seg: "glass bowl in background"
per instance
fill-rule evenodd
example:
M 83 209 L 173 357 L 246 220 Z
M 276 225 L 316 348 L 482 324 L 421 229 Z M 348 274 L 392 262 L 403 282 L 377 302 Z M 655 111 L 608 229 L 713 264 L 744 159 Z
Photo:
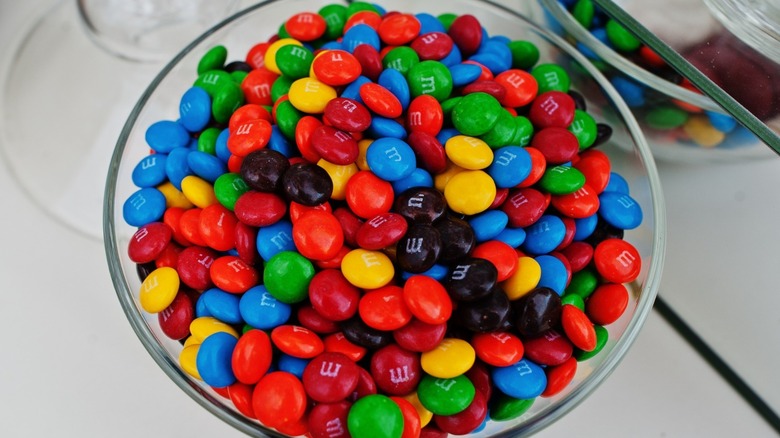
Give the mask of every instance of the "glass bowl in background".
M 3 41 L 11 48 L 0 62 L 0 151 L 13 178 L 40 209 L 68 228 L 96 240 L 103 234 L 100 217 L 104 176 L 103 170 L 109 162 L 112 144 L 139 95 L 165 63 L 196 37 L 238 10 L 238 0 L 149 0 L 139 1 L 95 0 L 57 0 L 38 5 L 36 17 L 9 41 Z
M 636 247 L 642 259 L 642 269 L 638 278 L 627 286 L 630 292 L 628 308 L 620 319 L 608 326 L 609 341 L 599 355 L 579 363 L 577 373 L 571 385 L 554 397 L 537 399 L 530 410 L 517 419 L 506 422 L 491 421 L 476 436 L 515 436 L 533 433 L 550 424 L 581 402 L 613 371 L 636 338 L 651 308 L 658 290 L 664 253 L 666 229 L 661 187 L 652 156 L 641 131 L 629 109 L 601 73 L 562 39 L 538 27 L 518 12 L 486 1 L 454 0 L 446 2 L 427 2 L 394 0 L 381 3 L 386 9 L 413 12 L 473 14 L 490 33 L 534 42 L 540 49 L 542 62 L 555 62 L 566 67 L 572 76 L 571 89 L 581 91 L 588 104 L 588 112 L 598 121 L 613 127 L 612 139 L 598 147 L 611 157 L 613 171 L 621 174 L 629 184 L 632 197 L 641 204 L 644 216 L 641 227 L 626 232 L 625 239 Z M 148 352 L 173 382 L 207 410 L 239 430 L 253 436 L 279 436 L 276 432 L 241 414 L 228 399 L 222 397 L 206 384 L 183 371 L 178 360 L 183 344 L 165 336 L 158 324 L 158 315 L 144 312 L 139 303 L 140 282 L 136 264 L 127 255 L 128 243 L 137 229 L 123 222 L 122 205 L 137 189 L 132 182 L 131 175 L 136 164 L 150 152 L 145 137 L 146 129 L 155 121 L 175 119 L 178 115 L 180 97 L 193 83 L 200 57 L 216 44 L 224 45 L 228 50 L 228 60 L 243 59 L 250 47 L 275 35 L 282 21 L 298 12 L 319 10 L 331 0 L 264 1 L 237 14 L 202 35 L 172 60 L 160 73 L 142 95 L 122 130 L 111 161 L 106 185 L 104 211 L 104 240 L 109 267 L 120 303 L 131 325 Z
M 544 12 L 541 21 L 574 43 L 614 84 L 629 105 L 643 130 L 656 159 L 684 162 L 737 161 L 771 156 L 770 150 L 752 133 L 739 124 L 714 101 L 702 93 L 658 58 L 644 56 L 634 51 L 620 51 L 605 35 L 605 23 L 599 23 L 597 35 L 581 24 L 583 10 L 576 10 L 578 1 L 540 0 Z M 662 5 L 634 0 L 616 0 L 617 4 L 690 62 L 774 131 L 780 134 L 780 89 L 770 83 L 780 76 L 780 66 L 756 52 L 722 27 L 700 0 L 685 0 Z M 767 73 L 756 77 L 747 71 Z M 740 64 L 749 70 L 739 71 Z

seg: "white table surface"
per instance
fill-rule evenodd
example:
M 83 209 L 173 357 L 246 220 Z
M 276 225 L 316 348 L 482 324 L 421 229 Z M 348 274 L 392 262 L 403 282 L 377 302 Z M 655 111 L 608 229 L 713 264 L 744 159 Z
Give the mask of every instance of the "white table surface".
M 242 435 L 205 411 L 169 381 L 138 342 L 119 306 L 108 274 L 102 242 L 73 232 L 32 204 L 6 170 L 4 158 L 0 154 L 0 280 L 0 437 L 104 437 L 237 437 Z M 777 225 L 780 214 L 780 158 L 726 165 L 686 166 L 659 163 L 668 209 L 668 253 L 661 294 L 772 405 L 780 407 L 780 389 L 775 371 L 780 363 L 780 323 L 777 310 L 780 303 L 775 277 L 779 259 L 773 247 L 780 236 Z M 563 419 L 540 433 L 540 437 L 596 436 L 605 437 L 775 437 L 774 431 L 653 311 L 635 345 L 615 372 L 594 394 Z M 10 38 L 52 1 L 19 2 L 0 0 L 0 59 L 4 59 Z

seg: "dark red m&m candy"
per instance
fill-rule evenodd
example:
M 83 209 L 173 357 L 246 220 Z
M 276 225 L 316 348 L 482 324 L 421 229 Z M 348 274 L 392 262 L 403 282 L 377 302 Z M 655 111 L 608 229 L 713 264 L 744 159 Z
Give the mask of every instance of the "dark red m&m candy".
M 371 359 L 371 374 L 379 389 L 387 394 L 400 396 L 409 394 L 415 390 L 422 376 L 419 354 L 404 349 L 395 344 L 391 344 L 375 352 Z
M 330 353 L 326 352 L 317 356 L 308 363 L 303 372 L 302 382 L 307 394 L 312 400 L 323 403 L 332 403 L 344 400 L 357 388 L 359 377 L 359 367 L 346 356 L 340 353 Z

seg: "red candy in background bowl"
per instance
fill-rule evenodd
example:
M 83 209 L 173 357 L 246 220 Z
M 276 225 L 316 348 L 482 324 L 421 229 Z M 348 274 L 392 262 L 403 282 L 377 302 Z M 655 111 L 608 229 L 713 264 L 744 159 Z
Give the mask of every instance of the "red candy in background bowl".
M 662 196 L 651 154 L 626 105 L 593 66 L 562 41 L 509 10 L 486 2 L 458 0 L 440 4 L 420 5 L 404 1 L 382 2 L 383 11 L 360 1 L 339 6 L 317 1 L 275 1 L 251 7 L 196 40 L 164 69 L 141 98 L 120 136 L 107 183 L 105 217 L 106 252 L 119 299 L 135 332 L 152 357 L 180 388 L 219 418 L 251 436 L 436 436 L 469 433 L 475 436 L 524 435 L 550 424 L 588 395 L 613 370 L 637 336 L 657 293 L 664 249 L 665 229 Z M 149 151 L 147 129 L 160 120 L 175 120 L 182 115 L 181 98 L 194 84 L 213 93 L 212 119 L 202 131 L 190 132 L 191 147 L 223 161 L 216 174 L 202 155 L 187 156 L 190 173 L 164 188 L 134 186 L 130 175 Z M 356 59 L 365 78 L 321 65 L 312 72 L 289 61 L 291 55 L 315 64 L 329 54 L 332 62 L 351 58 L 336 51 L 301 50 L 342 36 L 343 49 Z M 513 151 L 525 156 L 522 183 L 497 188 L 483 157 L 501 153 L 503 163 Z M 377 156 L 366 156 L 372 140 L 392 137 L 385 154 L 388 160 L 414 160 L 413 171 L 387 182 L 372 172 Z M 564 89 L 545 81 L 535 93 L 555 97 L 547 100 L 506 93 L 519 80 L 544 82 L 532 74 L 537 66 L 568 73 Z M 641 223 L 635 222 L 637 211 L 611 203 L 603 217 L 593 211 L 596 193 L 619 191 L 641 206 Z M 587 146 L 555 148 L 533 135 L 548 129 L 582 145 L 583 112 L 594 121 Z M 462 96 L 472 94 L 496 106 L 477 113 L 460 110 L 457 123 L 452 114 Z M 342 11 L 348 36 L 333 30 L 318 11 Z M 453 124 L 484 132 L 479 138 L 454 138 Z M 495 65 L 510 52 L 509 67 L 527 73 L 502 76 Z M 465 62 L 441 59 L 448 44 L 447 35 Z M 226 149 L 210 151 L 202 145 L 221 133 Z M 431 269 L 422 273 L 402 272 L 401 266 L 415 267 L 433 260 Z M 574 197 L 586 186 L 588 206 L 578 209 Z M 458 214 L 447 206 L 465 204 L 475 215 Z M 211 81 L 240 81 L 217 92 Z M 320 85 L 310 73 L 339 85 Z M 393 66 L 382 64 L 385 56 L 401 60 Z M 460 189 L 442 194 L 452 180 Z M 298 44 L 273 44 L 296 36 Z M 477 167 L 458 169 L 453 160 Z M 491 54 L 490 44 L 506 45 Z M 398 175 L 391 161 L 387 174 Z M 358 93 L 349 86 L 362 80 Z
M 608 77 L 628 103 L 644 131 L 656 159 L 693 163 L 717 161 L 732 162 L 770 157 L 771 153 L 760 139 L 721 107 L 715 100 L 704 94 L 641 41 L 636 34 L 613 19 L 591 0 L 540 0 L 547 23 L 578 48 Z M 623 0 L 614 2 L 719 87 L 776 135 L 780 132 L 780 89 L 777 84 L 780 76 L 780 64 L 766 52 L 754 49 L 729 31 L 733 24 L 740 26 L 746 24 L 733 16 L 724 16 L 726 27 L 716 20 L 717 14 L 709 12 L 707 3 L 722 3 L 717 1 L 679 0 L 651 3 L 639 0 Z M 762 36 L 767 46 L 776 43 L 768 31 Z M 738 9 L 739 2 L 721 2 Z

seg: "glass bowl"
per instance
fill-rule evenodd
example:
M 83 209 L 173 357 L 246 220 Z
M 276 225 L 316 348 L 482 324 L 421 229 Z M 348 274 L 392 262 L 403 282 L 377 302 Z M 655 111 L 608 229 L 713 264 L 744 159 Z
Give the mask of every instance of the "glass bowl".
M 738 162 L 742 159 L 759 159 L 771 156 L 763 142 L 746 128 L 739 124 L 711 98 L 703 94 L 658 58 L 654 59 L 635 51 L 621 52 L 606 36 L 604 24 L 599 24 L 597 34 L 583 26 L 573 14 L 575 1 L 539 0 L 544 12 L 542 21 L 573 43 L 594 62 L 619 90 L 633 111 L 643 130 L 656 159 L 692 163 L 713 161 Z M 658 10 L 646 10 L 648 3 L 637 0 L 620 0 L 615 2 L 695 66 L 777 133 L 780 110 L 776 102 L 765 105 L 746 91 L 742 73 L 730 73 L 726 66 L 749 62 L 753 69 L 765 69 L 768 78 L 777 77 L 780 67 L 753 50 L 724 29 L 710 13 L 701 0 L 690 0 L 674 3 L 674 20 Z M 771 89 L 760 88 L 763 93 L 774 93 Z
M 637 278 L 626 285 L 630 296 L 626 311 L 618 320 L 608 325 L 609 340 L 598 355 L 580 363 L 572 383 L 557 395 L 547 398 L 538 398 L 527 412 L 511 421 L 490 421 L 474 436 L 515 436 L 533 433 L 549 425 L 583 400 L 613 371 L 634 341 L 652 307 L 659 285 L 665 245 L 665 215 L 660 183 L 652 156 L 641 131 L 628 108 L 601 73 L 559 37 L 540 28 L 514 10 L 486 1 L 453 0 L 446 2 L 387 1 L 382 5 L 389 10 L 414 12 L 474 14 L 491 33 L 534 42 L 540 50 L 541 62 L 554 62 L 570 70 L 573 90 L 581 90 L 590 114 L 598 121 L 612 126 L 613 136 L 598 148 L 610 156 L 613 171 L 621 174 L 630 187 L 631 195 L 643 208 L 643 220 L 639 227 L 625 232 L 624 238 L 636 248 L 642 261 L 642 268 Z M 157 315 L 142 310 L 139 297 L 141 286 L 137 265 L 128 257 L 128 245 L 137 229 L 123 221 L 123 204 L 137 189 L 131 179 L 133 168 L 150 152 L 144 136 L 147 128 L 156 121 L 177 119 L 181 95 L 192 85 L 199 60 L 212 47 L 219 44 L 228 48 L 228 59 L 241 59 L 254 44 L 266 40 L 277 32 L 281 20 L 303 11 L 317 11 L 330 1 L 265 1 L 233 16 L 199 37 L 169 63 L 143 93 L 121 132 L 109 167 L 104 204 L 104 239 L 109 268 L 120 303 L 132 327 L 148 352 L 172 381 L 204 408 L 237 429 L 253 436 L 280 436 L 277 432 L 241 414 L 231 402 L 217 391 L 185 372 L 179 364 L 182 342 L 170 339 L 161 331 Z

